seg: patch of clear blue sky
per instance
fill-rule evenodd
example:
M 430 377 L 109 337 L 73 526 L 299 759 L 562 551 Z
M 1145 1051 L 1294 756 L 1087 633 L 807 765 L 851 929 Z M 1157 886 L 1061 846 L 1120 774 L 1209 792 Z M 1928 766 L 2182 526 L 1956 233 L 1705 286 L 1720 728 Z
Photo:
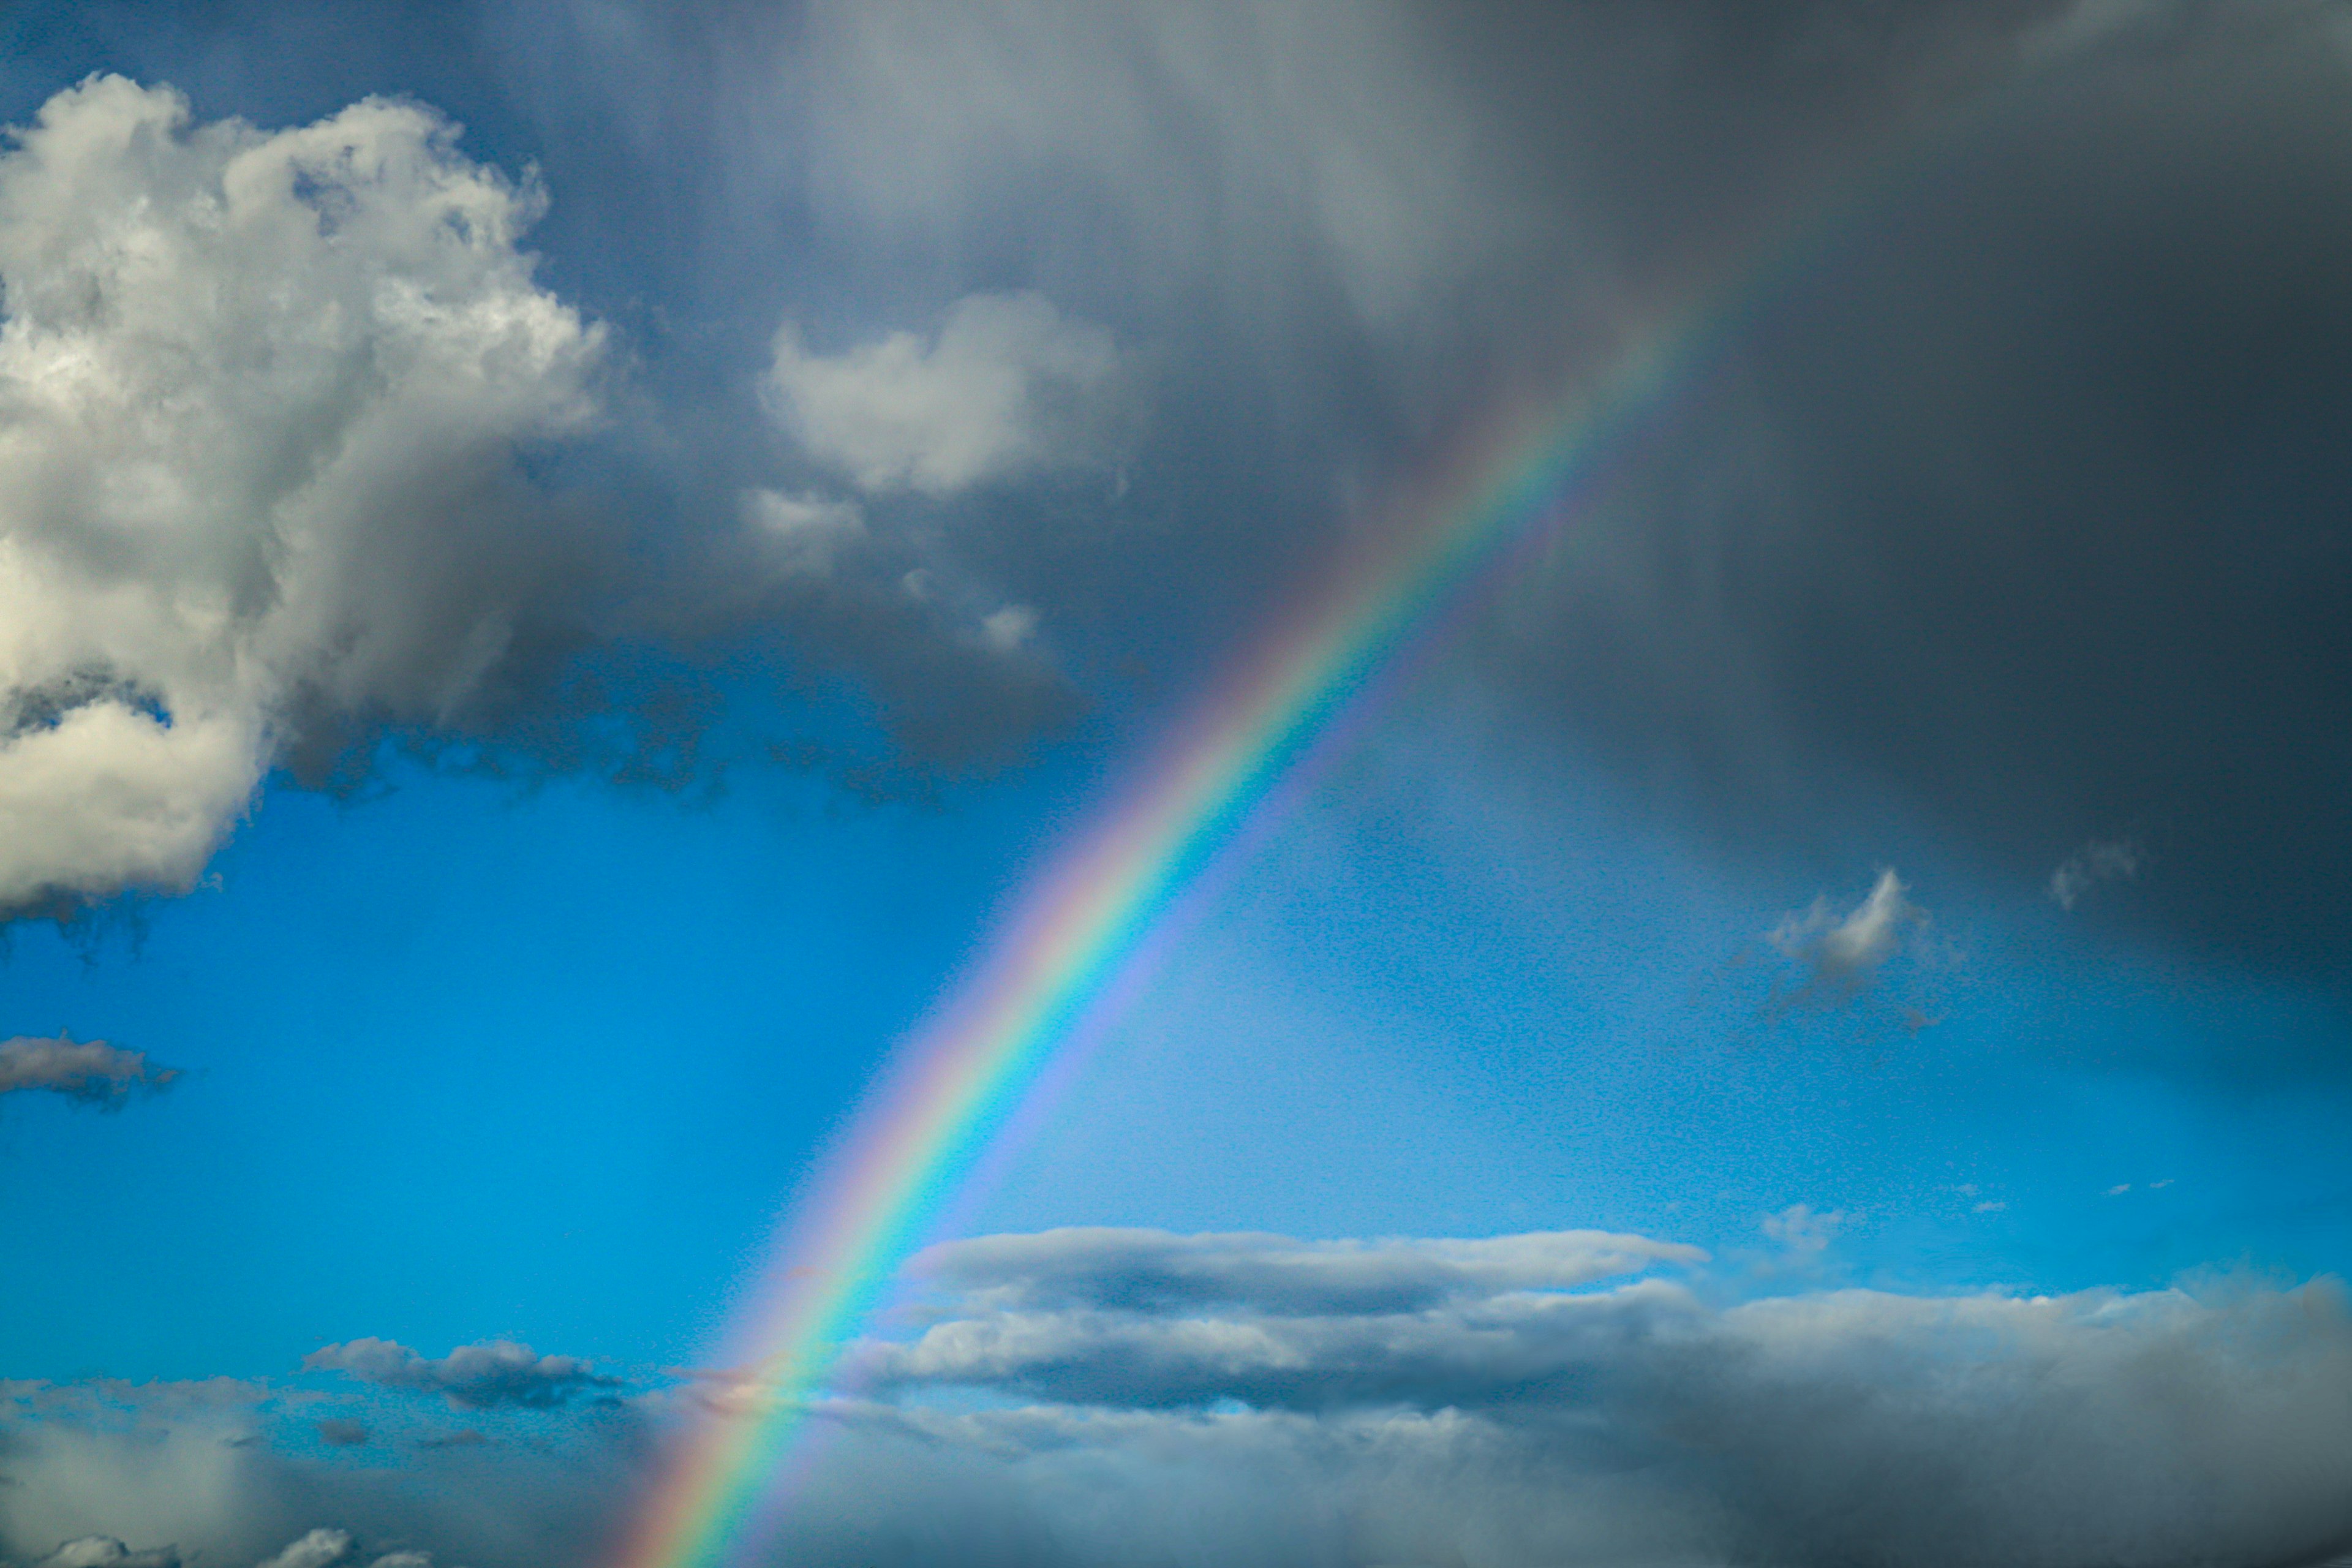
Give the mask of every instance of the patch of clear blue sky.
M 2280 1048 L 2281 1039 L 2205 1038 L 2210 1029 L 2326 1036 L 2329 1014 L 2103 952 L 2055 915 L 1989 898 L 1926 837 L 1874 829 L 1826 883 L 1817 860 L 1735 871 L 1675 840 L 1580 768 L 1517 777 L 1465 765 L 1462 732 L 1404 712 L 1376 746 L 1337 772 L 1211 912 L 967 1226 L 1121 1224 L 1339 1236 L 1605 1226 L 1700 1242 L 1727 1289 L 1781 1289 L 1834 1279 L 1927 1289 L 2160 1284 L 2185 1268 L 2245 1265 L 2298 1275 L 2344 1267 L 2346 1211 L 2326 1132 L 2346 1110 L 2341 1084 L 2301 1072 L 2267 1089 L 2211 1090 L 2199 1053 Z M 920 806 L 852 807 L 799 779 L 753 776 L 710 806 L 574 783 L 531 791 L 419 775 L 356 807 L 277 789 L 217 862 L 217 887 L 146 907 L 146 936 L 80 952 L 38 927 L 20 932 L 0 980 L 9 1027 L 100 1034 L 191 1071 L 166 1097 L 108 1116 L 21 1094 L 0 1105 L 0 1257 L 40 1260 L 41 1288 L 0 1295 L 14 1376 L 282 1374 L 320 1343 L 379 1333 L 428 1351 L 496 1335 L 636 1368 L 687 1361 L 707 1343 L 814 1148 L 1095 782 L 1067 757 Z M 1857 899 L 1879 862 L 1903 868 L 1950 951 L 1929 973 L 1896 969 L 1857 1007 L 1772 1017 L 1761 931 L 1819 891 Z M 1791 1275 L 1758 1221 L 1795 1202 L 1849 1215 L 1832 1252 Z M 1915 1035 L 1900 1026 L 1900 987 L 1917 987 L 1943 1021 Z

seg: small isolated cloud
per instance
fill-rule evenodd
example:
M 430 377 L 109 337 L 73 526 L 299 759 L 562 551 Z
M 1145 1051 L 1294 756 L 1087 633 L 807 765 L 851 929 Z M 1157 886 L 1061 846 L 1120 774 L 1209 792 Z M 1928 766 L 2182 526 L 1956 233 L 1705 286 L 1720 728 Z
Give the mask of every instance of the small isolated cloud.
M 42 1089 L 81 1102 L 112 1109 L 124 1103 L 134 1092 L 159 1092 L 180 1077 L 178 1070 L 151 1064 L 143 1053 L 119 1048 L 103 1040 L 77 1042 L 62 1030 L 57 1037 L 16 1037 L 0 1043 L 0 1094 Z
M 334 1447 L 352 1447 L 366 1446 L 370 1440 L 370 1430 L 359 1421 L 339 1418 L 329 1418 L 315 1422 L 315 1429 L 321 1441 Z
M 793 495 L 769 489 L 754 489 L 744 494 L 743 517 L 761 553 L 786 574 L 831 577 L 842 554 L 867 537 L 860 509 L 852 503 L 812 494 Z
M 320 1528 L 311 1530 L 261 1563 L 256 1568 L 355 1568 L 364 1554 L 352 1533 L 340 1529 Z M 431 1555 L 422 1552 L 404 1550 L 378 1554 L 368 1561 L 367 1568 L 431 1568 Z
M 562 1405 L 583 1389 L 620 1387 L 619 1379 L 594 1374 L 590 1363 L 574 1356 L 540 1355 L 527 1345 L 501 1340 L 461 1346 L 442 1358 L 429 1359 L 397 1342 L 372 1337 L 326 1346 L 303 1359 L 305 1371 L 335 1371 L 380 1386 L 440 1394 L 454 1406 L 467 1409 L 514 1406 L 545 1409 Z
M 1020 605 L 1007 605 L 983 617 L 981 623 L 982 641 L 993 651 L 1007 654 L 1015 653 L 1027 643 L 1035 631 L 1039 617 L 1034 608 Z
M 182 1557 L 175 1548 L 170 1546 L 132 1552 L 121 1539 L 94 1535 L 70 1540 L 34 1563 L 32 1568 L 181 1568 Z
M 2111 1196 L 2117 1196 L 2128 1193 L 2131 1189 L 2131 1183 L 2123 1183 L 2112 1186 L 2105 1190 L 2105 1195 Z
M 2071 911 L 2090 889 L 2102 882 L 2135 879 L 2150 859 L 2144 847 L 2133 839 L 2092 840 L 2070 856 L 2052 873 L 2048 893 L 2062 908 Z
M 354 1543 L 352 1537 L 345 1531 L 321 1528 L 310 1531 L 262 1563 L 257 1568 L 334 1568 L 348 1562 L 353 1554 Z
M 968 295 L 952 308 L 934 339 L 902 331 L 835 356 L 812 353 L 792 323 L 780 329 L 762 391 L 772 417 L 811 457 L 842 472 L 869 495 L 909 491 L 939 499 L 992 482 L 1114 462 L 1132 434 L 1134 417 L 1123 358 L 1105 328 L 1068 319 L 1039 294 Z
M 2003 1201 L 1987 1200 L 1975 1205 L 1972 1212 L 1979 1214 L 1988 1214 L 2004 1211 L 2008 1205 Z
M 1760 1227 L 1765 1235 L 1796 1255 L 1815 1258 L 1825 1252 L 1836 1236 L 1848 1224 L 1852 1216 L 1843 1210 L 1817 1211 L 1801 1202 L 1760 1219 Z
M 1825 1003 L 1851 995 L 1869 985 L 1885 962 L 1900 950 L 1909 931 L 1926 921 L 1926 911 L 1907 900 L 1906 887 L 1893 868 L 1883 869 L 1866 898 L 1841 918 L 1824 897 L 1818 898 L 1808 910 L 1785 916 L 1766 938 L 1780 954 L 1808 969 L 1808 978 L 1798 998 Z

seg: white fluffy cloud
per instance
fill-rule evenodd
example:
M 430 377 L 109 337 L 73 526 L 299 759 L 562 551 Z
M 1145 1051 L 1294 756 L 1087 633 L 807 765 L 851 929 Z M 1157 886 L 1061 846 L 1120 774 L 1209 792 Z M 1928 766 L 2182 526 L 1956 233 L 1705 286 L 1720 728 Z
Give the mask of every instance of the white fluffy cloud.
M 0 1042 L 0 1095 L 25 1090 L 45 1090 L 81 1101 L 112 1106 L 121 1104 L 135 1091 L 160 1091 L 179 1077 L 178 1070 L 152 1064 L 143 1053 L 119 1048 L 103 1040 L 78 1042 L 63 1032 L 58 1037 L 17 1037 Z
M 790 322 L 778 332 L 763 391 L 773 416 L 810 456 L 845 474 L 862 490 L 875 494 L 910 490 L 937 499 L 988 483 L 1114 461 L 1131 428 L 1132 412 L 1123 359 L 1107 330 L 1065 317 L 1050 301 L 1034 293 L 969 295 L 956 303 L 933 338 L 901 331 L 832 356 L 812 353 Z
M 539 195 L 457 153 L 454 128 L 417 104 L 369 100 L 310 126 L 268 133 L 234 121 L 195 125 L 178 94 L 108 76 L 55 96 L 0 163 L 0 910 L 192 883 L 278 753 L 293 707 L 433 722 L 462 708 L 507 651 L 520 610 L 552 565 L 530 542 L 549 525 L 512 470 L 517 444 L 576 433 L 593 418 L 602 332 L 537 284 L 517 240 L 538 211 Z

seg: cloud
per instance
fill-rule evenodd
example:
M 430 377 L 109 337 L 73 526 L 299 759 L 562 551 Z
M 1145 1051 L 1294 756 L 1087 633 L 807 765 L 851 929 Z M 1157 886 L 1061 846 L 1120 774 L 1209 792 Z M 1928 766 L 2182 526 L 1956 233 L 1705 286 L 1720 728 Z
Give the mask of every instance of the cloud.
M 1493 1563 L 1604 1562 L 1640 1558 L 1935 1564 L 2286 1561 L 2322 1556 L 2352 1540 L 2342 1393 L 2352 1384 L 2352 1314 L 2332 1283 L 2203 1300 L 2178 1292 L 1919 1298 L 1852 1289 L 1715 1306 L 1670 1279 L 1643 1280 L 1585 1294 L 1498 1290 L 1401 1310 L 1385 1299 L 1301 1315 L 1193 1295 L 1135 1296 L 1123 1256 L 1107 1250 L 1101 1284 L 1075 1288 L 1066 1247 L 1041 1245 L 1025 1285 L 1011 1237 L 975 1279 L 974 1305 L 903 1342 L 864 1350 L 875 1389 L 968 1386 L 1045 1406 L 950 1416 L 921 1402 L 844 1420 L 902 1424 L 926 1442 L 982 1454 L 1048 1509 L 1074 1507 L 1062 1488 L 1084 1473 L 1133 1499 L 1096 1517 L 1124 1516 L 1157 1486 L 1197 1487 L 1188 1506 L 1230 1517 L 1251 1554 L 1278 1561 L 1306 1518 L 1339 1515 L 1369 1560 L 1445 1559 L 1476 1539 Z M 1255 1478 L 1298 1499 L 1270 1521 Z M 1253 1237 L 1229 1260 L 1246 1268 L 1265 1244 Z
M 168 1547 L 133 1552 L 121 1541 L 110 1537 L 87 1536 L 62 1543 L 55 1551 L 34 1564 L 32 1568 L 180 1568 L 182 1559 L 174 1549 Z
M 1909 930 L 1926 921 L 1926 912 L 1906 900 L 1905 886 L 1892 868 L 1882 870 L 1868 895 L 1843 918 L 1834 912 L 1826 897 L 1819 898 L 1808 910 L 1785 916 L 1766 937 L 1773 948 L 1807 969 L 1808 976 L 1801 996 L 1826 1002 L 1850 995 L 1869 985 L 1884 963 L 1900 949 Z
M 1850 851 L 1855 813 L 1887 808 L 1927 826 L 2016 897 L 2089 896 L 2106 853 L 2053 876 L 2052 847 L 2108 842 L 2118 820 L 2164 823 L 2164 871 L 2099 916 L 2196 963 L 2343 986 L 2352 940 L 2352 832 L 2340 810 L 2346 763 L 2326 735 L 2352 708 L 2352 628 L 2334 610 L 2352 591 L 2342 509 L 2351 488 L 2352 328 L 2328 263 L 2352 237 L 2352 100 L 2326 6 L 2152 5 L 2044 9 L 2044 22 L 2105 12 L 2062 61 L 2039 60 L 1955 140 L 1931 139 L 1896 159 L 1907 174 L 1838 208 L 1851 238 L 1815 249 L 1717 354 L 1686 366 L 1652 429 L 1654 444 L 1507 595 L 1485 668 L 1726 854 L 1768 859 L 1797 842 Z
M 597 418 L 605 334 L 537 283 L 518 239 L 541 209 L 541 195 L 457 153 L 454 128 L 421 105 L 370 99 L 310 125 L 267 133 L 233 120 L 196 125 L 178 93 L 100 76 L 50 99 L 0 162 L 0 910 L 131 889 L 186 890 L 279 753 L 297 710 L 434 723 L 467 708 L 494 679 L 578 554 L 516 468 L 519 449 L 580 435 Z
M 56 1037 L 17 1037 L 0 1042 L 0 1095 L 25 1090 L 46 1090 L 81 1102 L 116 1109 L 136 1092 L 154 1093 L 168 1088 L 180 1075 L 178 1070 L 152 1065 L 143 1053 L 118 1048 L 102 1040 L 78 1042 L 63 1032 Z
M 305 1371 L 335 1371 L 380 1386 L 438 1393 L 457 1408 L 480 1409 L 509 1405 L 539 1408 L 558 1407 L 583 1390 L 621 1387 L 620 1380 L 594 1373 L 590 1363 L 576 1357 L 536 1354 L 528 1345 L 496 1340 L 458 1347 L 442 1358 L 428 1360 L 407 1347 L 383 1339 L 364 1338 L 327 1346 L 304 1357 Z
M 316 1527 L 292 1542 L 256 1568 L 342 1568 L 358 1563 L 363 1554 L 351 1532 L 338 1529 Z M 430 1553 L 403 1550 L 373 1556 L 367 1568 L 431 1568 Z
M 1706 1260 L 1703 1249 L 1635 1236 L 1596 1231 L 1536 1233 L 1475 1240 L 1301 1241 L 1263 1234 L 1178 1235 L 1149 1229 L 1071 1228 L 947 1243 L 926 1250 L 909 1265 L 914 1277 L 953 1289 L 963 1299 L 1005 1307 L 1076 1306 L 1171 1310 L 1185 1306 L 1242 1306 L 1274 1313 L 1304 1315 L 1334 1310 L 1410 1310 L 1454 1300 L 1482 1299 L 1514 1290 L 1561 1290 L 1665 1264 L 1694 1265 Z
M 340 1418 L 327 1418 L 314 1424 L 314 1428 L 322 1441 L 333 1447 L 349 1447 L 367 1446 L 372 1436 L 367 1426 L 361 1422 Z
M 2092 840 L 2066 858 L 2050 876 L 2049 895 L 2066 910 L 2072 911 L 2082 896 L 2094 886 L 2104 881 L 2135 879 L 2147 862 L 2147 852 L 2136 840 Z
M 1782 1245 L 1790 1253 L 1801 1257 L 1817 1257 L 1825 1252 L 1852 1217 L 1841 1210 L 1818 1212 L 1801 1202 L 1761 1219 L 1760 1227 L 1766 1236 Z
M 745 522 L 760 543 L 755 547 L 773 552 L 786 572 L 794 575 L 826 576 L 832 574 L 839 555 L 865 538 L 867 532 L 860 510 L 853 504 L 815 495 L 795 495 L 767 489 L 756 489 L 745 493 L 743 507 Z
M 350 1560 L 353 1552 L 354 1542 L 348 1531 L 320 1528 L 311 1530 L 262 1563 L 257 1568 L 332 1568 Z
M 1113 462 L 1129 436 L 1133 404 L 1120 354 L 1104 328 L 1066 319 L 1050 301 L 1034 293 L 968 296 L 955 303 L 931 340 L 901 331 L 830 357 L 810 353 L 790 322 L 779 331 L 763 389 L 775 419 L 810 456 L 841 471 L 869 495 L 910 490 L 937 499 L 988 483 Z
M 1602 1233 L 1356 1243 L 1076 1231 L 959 1242 L 927 1255 L 923 1321 L 852 1350 L 859 1393 L 818 1399 L 811 1416 L 830 1429 L 777 1520 L 767 1560 L 839 1568 L 860 1562 L 1047 1568 L 1194 1555 L 1235 1563 L 1474 1562 L 1507 1568 L 1627 1563 L 1872 1563 L 1893 1568 L 2318 1561 L 2352 1541 L 2352 1313 L 2339 1287 L 1923 1296 L 1853 1289 L 1719 1300 L 1689 1247 Z M 494 1568 L 602 1555 L 661 1451 L 633 1405 L 519 1443 L 404 1452 L 375 1465 L 217 1441 L 234 1409 L 177 1403 L 170 1418 L 120 1430 L 63 1405 L 0 1428 L 10 1489 L 0 1542 L 26 1558 L 76 1534 L 174 1541 L 208 1562 L 257 1563 L 291 1541 L 325 1563 L 368 1563 L 361 1539 Z M 664 1406 L 730 1420 L 740 1408 L 685 1400 Z

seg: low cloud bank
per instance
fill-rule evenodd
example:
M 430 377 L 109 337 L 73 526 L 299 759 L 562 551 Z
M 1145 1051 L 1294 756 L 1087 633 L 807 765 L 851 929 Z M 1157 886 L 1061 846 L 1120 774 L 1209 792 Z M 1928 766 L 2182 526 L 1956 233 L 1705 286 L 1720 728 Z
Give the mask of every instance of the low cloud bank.
M 1199 1557 L 1236 1563 L 1856 1563 L 1889 1568 L 2317 1563 L 2352 1544 L 2352 1313 L 2340 1287 L 1924 1297 L 1848 1289 L 1727 1302 L 1696 1248 L 1607 1233 L 1348 1243 L 1119 1230 L 989 1237 L 938 1247 L 922 1260 L 919 1315 L 901 1336 L 855 1346 L 842 1393 L 816 1407 L 822 1437 L 762 1563 L 1048 1565 L 1145 1563 Z M 99 1420 L 89 1401 L 20 1398 L 0 1437 L 0 1542 L 22 1563 L 98 1535 L 134 1552 L 257 1563 L 287 1543 L 382 1542 L 326 1562 L 374 1563 L 397 1551 L 494 1568 L 602 1552 L 656 1471 L 659 1419 L 739 1419 L 752 1405 L 664 1389 L 583 1411 L 500 1394 L 448 1359 L 356 1341 L 329 1360 L 385 1370 L 393 1386 L 477 1394 L 493 1424 L 528 1424 L 529 1440 L 326 1449 L 244 1385 L 146 1404 L 138 1420 Z

